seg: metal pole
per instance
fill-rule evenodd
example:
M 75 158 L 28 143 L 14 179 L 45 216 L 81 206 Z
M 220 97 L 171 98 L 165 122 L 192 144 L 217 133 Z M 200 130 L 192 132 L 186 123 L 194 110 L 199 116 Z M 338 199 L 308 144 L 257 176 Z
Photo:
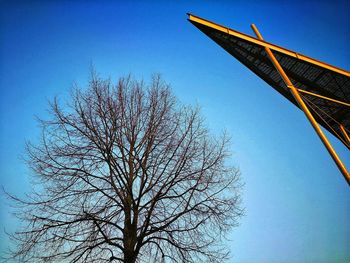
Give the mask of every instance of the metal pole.
M 350 138 L 348 134 L 343 125 L 340 125 L 340 129 L 344 136 L 348 144 L 350 145 Z
M 272 52 L 269 47 L 265 46 L 265 50 L 268 56 L 276 69 L 282 78 L 287 87 L 290 89 L 292 94 L 300 107 L 303 111 L 318 135 L 341 172 L 350 186 L 350 175 L 346 168 L 337 154 L 330 143 L 320 127 L 312 115 L 304 101 L 302 99 L 298 91 L 294 86 L 290 80 Z M 254 24 L 251 25 L 251 26 L 258 39 L 263 40 L 262 36 Z

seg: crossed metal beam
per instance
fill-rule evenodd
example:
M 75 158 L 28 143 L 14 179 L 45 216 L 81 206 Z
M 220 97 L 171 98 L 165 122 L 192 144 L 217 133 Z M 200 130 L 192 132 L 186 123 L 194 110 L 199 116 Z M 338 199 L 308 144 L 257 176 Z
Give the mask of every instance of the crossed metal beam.
M 276 51 L 302 60 L 344 75 L 350 78 L 350 72 L 337 68 L 333 66 L 316 60 L 278 46 L 265 42 L 262 36 L 255 25 L 253 23 L 251 26 L 257 38 L 252 37 L 234 30 L 230 29 L 209 21 L 193 15 L 189 14 L 188 13 L 190 21 L 196 22 L 214 29 L 224 32 L 228 34 L 264 47 L 269 59 L 281 77 L 284 83 L 291 93 L 299 106 L 305 114 L 312 126 L 341 172 L 349 185 L 350 185 L 350 175 L 348 171 L 319 125 L 312 114 L 307 104 L 303 99 L 301 93 L 303 93 L 337 103 L 350 108 L 350 103 L 318 94 L 295 87 L 286 73 L 276 58 L 272 51 Z M 345 145 L 350 145 L 350 137 L 349 133 L 342 124 L 339 124 L 339 128 L 344 138 L 338 135 L 336 136 L 342 140 Z

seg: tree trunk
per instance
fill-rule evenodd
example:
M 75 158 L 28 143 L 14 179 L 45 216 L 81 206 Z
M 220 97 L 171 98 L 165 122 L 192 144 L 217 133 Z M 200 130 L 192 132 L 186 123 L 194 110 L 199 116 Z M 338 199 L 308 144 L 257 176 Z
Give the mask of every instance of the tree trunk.
M 136 262 L 137 254 L 135 250 L 136 249 L 137 235 L 137 221 L 133 220 L 132 219 L 131 213 L 132 209 L 132 198 L 130 194 L 131 190 L 131 184 L 130 182 L 129 189 L 130 189 L 127 195 L 126 202 L 125 211 L 124 232 L 123 242 L 124 244 L 124 263 L 134 263 Z
M 129 222 L 127 223 L 126 224 L 124 230 L 124 263 L 134 263 L 136 262 L 137 254 L 135 250 L 135 247 L 137 239 L 137 235 L 135 226 Z
M 136 261 L 137 256 L 135 255 L 134 251 L 124 251 L 124 263 L 135 263 Z

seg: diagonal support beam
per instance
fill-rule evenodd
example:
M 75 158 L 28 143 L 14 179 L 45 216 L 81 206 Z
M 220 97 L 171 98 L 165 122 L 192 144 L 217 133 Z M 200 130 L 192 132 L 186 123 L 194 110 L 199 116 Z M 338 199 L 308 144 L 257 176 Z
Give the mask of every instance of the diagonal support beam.
M 340 125 L 340 129 L 343 134 L 344 138 L 346 139 L 347 143 L 349 143 L 350 146 L 350 138 L 347 131 L 346 130 L 343 125 Z
M 303 93 L 316 97 L 331 101 L 336 103 L 344 105 L 350 107 L 350 103 L 345 102 L 338 100 L 334 99 L 321 95 L 311 92 L 301 89 L 296 89 L 300 92 Z
M 343 163 L 330 143 L 320 127 L 313 116 L 305 103 L 301 97 L 298 90 L 292 83 L 287 75 L 268 46 L 265 46 L 265 50 L 269 58 L 280 75 L 283 80 L 285 84 L 290 90 L 293 96 L 305 114 L 308 119 L 321 140 L 331 156 L 341 172 L 350 186 L 350 175 Z M 264 41 L 262 36 L 254 24 L 250 25 L 259 40 Z

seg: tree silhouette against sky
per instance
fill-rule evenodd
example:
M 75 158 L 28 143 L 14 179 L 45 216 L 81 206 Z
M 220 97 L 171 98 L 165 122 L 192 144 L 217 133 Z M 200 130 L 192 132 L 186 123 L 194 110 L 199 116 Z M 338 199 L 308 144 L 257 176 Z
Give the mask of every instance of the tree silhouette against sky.
M 75 88 L 70 102 L 64 107 L 56 98 L 50 105 L 51 119 L 41 120 L 42 134 L 40 143 L 27 145 L 27 162 L 33 172 L 37 191 L 31 192 L 25 200 L 11 196 L 17 206 L 18 217 L 24 221 L 24 227 L 11 236 L 17 246 L 8 256 L 22 262 L 121 262 L 221 262 L 228 258 L 228 251 L 221 240 L 231 228 L 237 224 L 242 212 L 239 193 L 240 188 L 239 171 L 229 164 L 228 137 L 224 134 L 220 137 L 211 136 L 205 126 L 197 108 L 182 105 L 176 100 L 169 87 L 159 76 L 154 76 L 149 86 L 130 77 L 121 78 L 115 86 L 108 80 L 103 80 L 93 73 L 87 91 Z

